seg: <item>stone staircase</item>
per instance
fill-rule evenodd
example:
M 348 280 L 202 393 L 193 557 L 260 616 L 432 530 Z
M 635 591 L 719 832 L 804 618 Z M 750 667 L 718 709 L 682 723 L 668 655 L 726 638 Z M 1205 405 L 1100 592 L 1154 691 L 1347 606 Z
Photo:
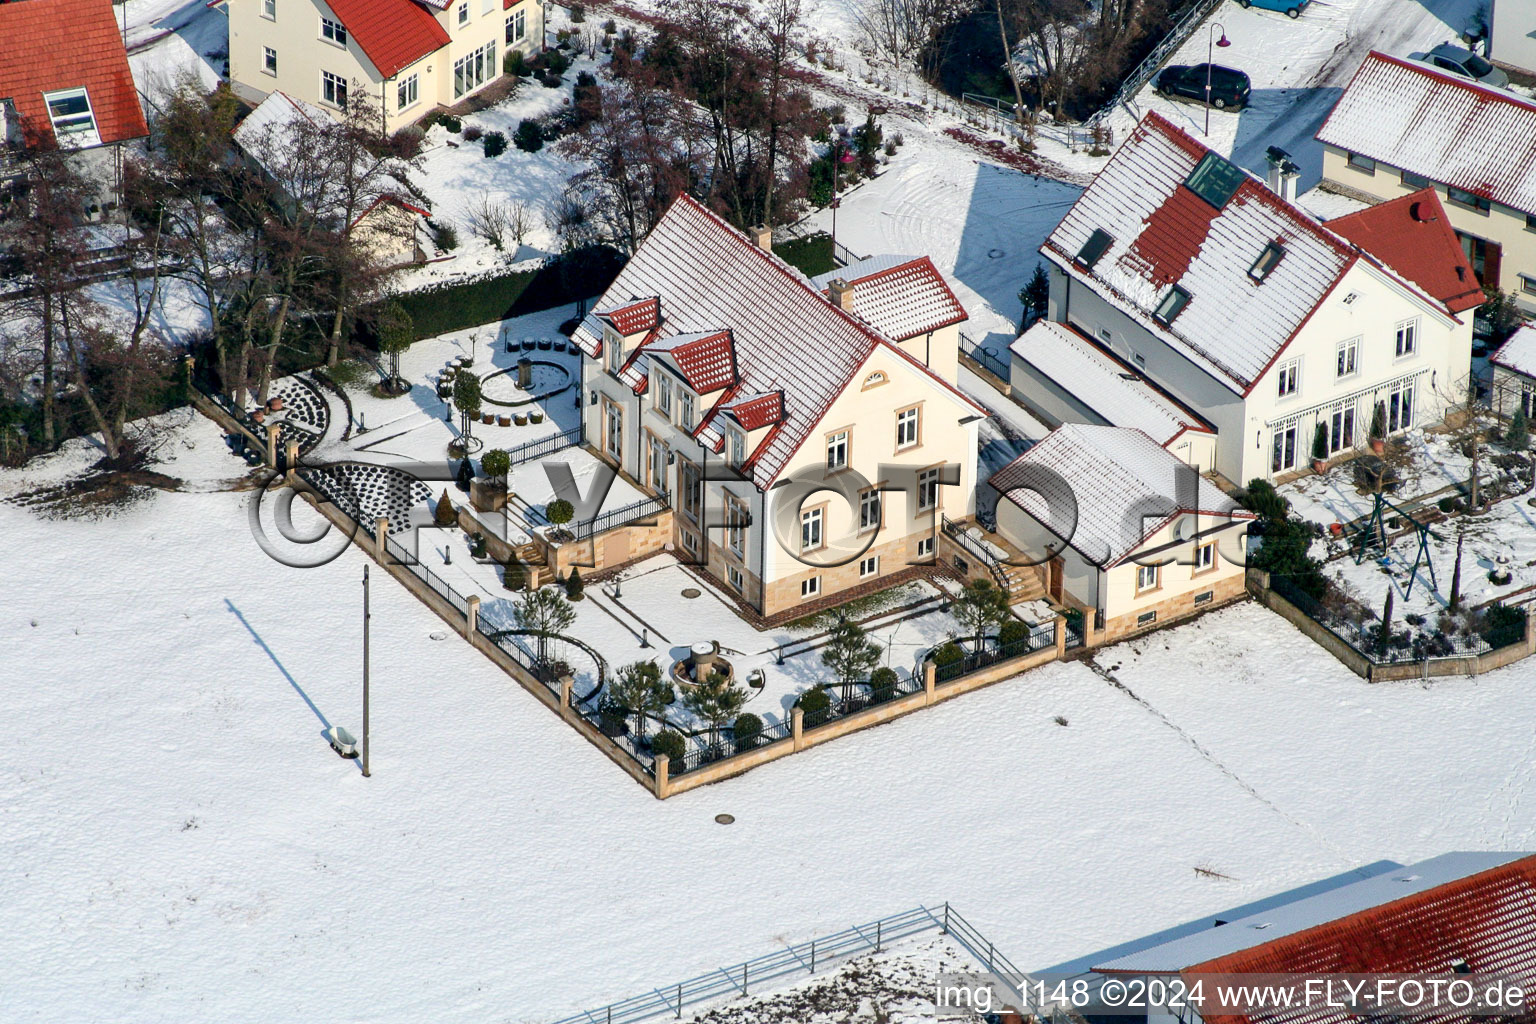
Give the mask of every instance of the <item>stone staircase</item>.
M 1046 599 L 1045 570 L 1043 566 L 1010 563 L 1025 559 L 1023 552 L 1004 538 L 969 521 L 955 521 L 944 517 L 942 534 L 961 557 L 971 563 L 984 566 L 995 584 L 1007 593 L 1010 604 Z

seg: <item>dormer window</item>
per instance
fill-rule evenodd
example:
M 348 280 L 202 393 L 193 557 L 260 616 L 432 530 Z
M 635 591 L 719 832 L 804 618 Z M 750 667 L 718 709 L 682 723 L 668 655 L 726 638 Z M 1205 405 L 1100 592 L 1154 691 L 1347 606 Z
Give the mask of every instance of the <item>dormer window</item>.
M 1165 326 L 1171 324 L 1188 304 L 1191 298 L 1190 293 L 1176 285 L 1168 290 L 1154 312 L 1154 319 Z
M 670 418 L 672 407 L 672 397 L 673 391 L 671 379 L 663 373 L 657 373 L 657 380 L 656 404 L 659 411 L 664 415 Z
M 695 411 L 694 406 L 694 397 L 691 392 L 679 386 L 678 391 L 678 417 L 675 424 L 685 430 L 691 430 L 693 425 Z
M 86 90 L 84 87 L 44 94 L 55 138 L 61 146 L 85 146 L 96 145 L 100 141 L 94 116 Z
M 728 428 L 726 432 L 727 440 L 727 457 L 731 466 L 739 467 L 744 463 L 746 454 L 746 438 L 741 430 L 734 428 Z
M 605 365 L 610 372 L 617 373 L 622 364 L 623 351 L 622 340 L 613 330 L 606 330 L 604 336 L 604 347 Z
M 1285 254 L 1284 248 L 1278 242 L 1270 242 L 1265 248 L 1248 271 L 1248 276 L 1256 282 L 1263 282 L 1278 264 Z
M 1095 229 L 1074 259 L 1076 263 L 1085 269 L 1091 270 L 1096 263 L 1105 253 L 1113 240 L 1112 236 L 1102 229 Z

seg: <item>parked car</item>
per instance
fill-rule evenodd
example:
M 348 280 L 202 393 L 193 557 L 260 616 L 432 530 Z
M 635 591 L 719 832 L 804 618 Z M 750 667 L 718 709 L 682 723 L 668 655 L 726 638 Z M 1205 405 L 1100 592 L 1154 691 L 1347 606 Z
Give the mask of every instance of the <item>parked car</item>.
M 1243 8 L 1256 7 L 1260 9 L 1284 12 L 1291 19 L 1298 18 L 1301 12 L 1307 7 L 1311 0 L 1236 0 L 1237 4 Z
M 1156 91 L 1165 96 L 1177 96 L 1205 102 L 1209 71 L 1210 105 L 1218 109 L 1246 107 L 1251 90 L 1250 78 L 1242 71 L 1221 66 L 1202 63 L 1190 66 L 1172 65 L 1166 67 L 1157 75 L 1154 85 Z
M 1421 62 L 1476 81 L 1480 83 L 1502 89 L 1508 87 L 1509 81 L 1507 74 L 1470 50 L 1448 43 L 1444 43 L 1433 48 L 1421 58 Z

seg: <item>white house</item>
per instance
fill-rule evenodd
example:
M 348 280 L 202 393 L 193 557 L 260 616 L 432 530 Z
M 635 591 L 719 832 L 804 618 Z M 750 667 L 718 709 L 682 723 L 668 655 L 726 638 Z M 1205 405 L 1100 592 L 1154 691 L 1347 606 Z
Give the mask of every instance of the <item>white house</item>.
M 583 352 L 583 424 L 588 444 L 650 494 L 664 496 L 674 511 L 674 547 L 764 616 L 811 609 L 916 574 L 935 559 L 943 517 L 962 519 L 973 513 L 979 420 L 986 415 L 946 378 L 955 368 L 955 332 L 965 313 L 930 261 L 902 258 L 881 269 L 867 266 L 819 286 L 771 253 L 767 229 L 750 238 L 687 196 L 678 198 L 573 335 Z M 610 564 L 624 559 L 619 552 L 598 554 Z
M 1488 58 L 1505 69 L 1536 77 L 1536 6 L 1526 0 L 1491 0 L 1489 19 Z
M 223 0 L 228 7 L 230 77 L 233 90 L 254 105 L 276 90 L 340 116 L 352 89 L 365 88 L 384 119 L 383 130 L 390 132 L 414 122 L 437 107 L 454 105 L 483 89 L 502 74 L 502 61 L 508 50 L 539 51 L 543 41 L 543 7 L 535 0 Z
M 1281 174 L 1271 188 L 1154 113 L 1145 117 L 1048 238 L 1041 250 L 1052 266 L 1049 319 L 1065 323 L 1143 375 L 1217 430 L 1214 469 L 1236 483 L 1290 472 L 1306 466 L 1319 425 L 1329 457 L 1363 447 L 1377 405 L 1392 433 L 1438 419 L 1444 395 L 1463 386 L 1470 370 L 1471 312 L 1483 296 L 1431 189 L 1325 225 L 1277 192 L 1294 186 Z
M 1375 203 L 1433 187 L 1479 280 L 1514 296 L 1527 311 L 1536 313 L 1536 145 L 1536 102 L 1507 90 L 1492 87 L 1416 62 L 1373 52 L 1363 62 L 1316 135 L 1324 145 L 1323 186 Z M 1532 4 L 1525 3 L 1528 22 Z
M 1236 600 L 1245 594 L 1244 536 L 1253 514 L 1238 507 L 1227 495 L 1140 430 L 1120 427 L 1068 424 L 1058 428 L 989 479 L 999 494 L 996 531 L 1037 563 L 1047 565 L 1047 594 L 1054 601 L 1086 610 L 1092 631 L 1104 630 L 1102 640 L 1110 641 Z
M 0 185 L 17 172 L 14 154 L 24 146 L 54 146 L 71 153 L 70 165 L 96 189 L 81 217 L 94 221 L 107 215 L 120 198 L 125 146 L 149 135 L 111 0 L 21 0 L 0 5 L 0 34 L 13 41 L 0 49 Z

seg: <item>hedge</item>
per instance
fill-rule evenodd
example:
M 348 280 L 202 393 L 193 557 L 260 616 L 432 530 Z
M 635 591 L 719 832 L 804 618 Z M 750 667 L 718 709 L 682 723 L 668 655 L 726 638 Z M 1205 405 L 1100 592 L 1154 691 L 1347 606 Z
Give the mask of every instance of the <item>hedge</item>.
M 836 266 L 833 256 L 833 241 L 831 236 L 823 231 L 774 246 L 774 251 L 776 255 L 808 276 L 816 276 L 833 270 Z
M 603 292 L 613 280 L 625 261 L 619 251 L 599 245 L 534 269 L 517 271 L 471 281 L 445 283 L 402 294 L 394 298 L 411 315 L 416 341 L 554 307 Z M 376 348 L 376 339 L 360 328 L 358 339 Z

